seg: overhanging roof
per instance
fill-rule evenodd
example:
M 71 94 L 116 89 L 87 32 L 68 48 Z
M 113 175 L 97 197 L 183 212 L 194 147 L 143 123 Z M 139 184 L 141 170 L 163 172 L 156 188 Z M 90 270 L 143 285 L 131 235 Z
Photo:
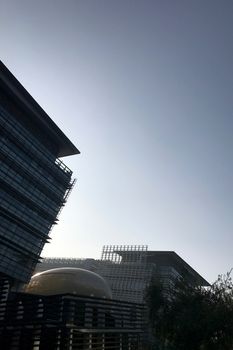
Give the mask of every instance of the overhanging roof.
M 116 253 L 122 256 L 122 261 L 130 260 L 130 254 L 139 254 L 145 257 L 148 263 L 154 263 L 159 266 L 171 266 L 184 278 L 196 285 L 205 286 L 211 285 L 197 272 L 177 254 L 173 251 L 118 251 L 117 249 Z
M 52 139 L 54 139 L 59 148 L 58 157 L 62 157 L 81 153 L 68 138 L 53 121 L 34 99 L 28 92 L 0 60 L 0 83 L 6 92 L 24 108 L 35 121 L 39 125 L 47 132 Z
M 182 277 L 187 278 L 191 281 L 193 281 L 193 283 L 198 284 L 201 286 L 208 286 L 210 285 L 208 281 L 207 281 L 195 270 L 176 253 L 177 252 L 171 251 L 147 251 L 148 258 L 147 258 L 149 262 L 151 258 L 151 261 L 156 260 L 157 264 L 164 265 L 166 261 L 168 263 L 165 265 L 169 265 L 173 267 L 179 272 Z

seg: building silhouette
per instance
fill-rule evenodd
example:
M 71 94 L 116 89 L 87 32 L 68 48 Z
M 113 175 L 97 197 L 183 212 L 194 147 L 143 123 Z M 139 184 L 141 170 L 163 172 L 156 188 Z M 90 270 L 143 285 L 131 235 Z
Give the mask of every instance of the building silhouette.
M 0 348 L 6 350 L 85 350 L 90 349 L 145 350 L 143 343 L 145 324 L 145 305 L 111 300 L 111 290 L 103 278 L 89 271 L 81 269 L 60 269 L 55 273 L 50 271 L 32 278 L 31 282 L 27 285 L 39 260 L 44 244 L 49 241 L 49 233 L 53 225 L 57 223 L 59 214 L 66 201 L 75 181 L 72 177 L 72 172 L 59 158 L 80 153 L 77 149 L 4 65 L 0 61 L 0 227 Z
M 0 134 L 0 278 L 0 290 L 6 290 L 6 283 L 9 283 L 16 288 L 29 281 L 37 263 L 44 245 L 49 239 L 48 235 L 52 227 L 57 221 L 59 212 L 64 204 L 68 195 L 74 184 L 72 177 L 72 171 L 58 158 L 80 153 L 77 149 L 6 67 L 0 61 L 0 123 L 1 127 Z
M 162 278 L 164 285 L 173 283 L 179 277 L 185 278 L 188 282 L 197 285 L 209 285 L 206 281 L 174 252 L 164 252 L 148 251 L 147 246 L 104 246 L 101 260 L 88 259 L 84 260 L 76 259 L 60 260 L 56 271 L 50 270 L 32 278 L 27 287 L 22 288 L 28 282 L 39 260 L 44 244 L 49 241 L 49 233 L 53 225 L 57 223 L 59 214 L 66 201 L 75 181 L 72 177 L 72 172 L 59 158 L 80 153 L 77 149 L 4 65 L 0 61 L 0 243 L 0 346 L 5 350 L 85 350 L 89 349 L 114 350 L 145 350 L 148 332 L 146 310 L 144 299 L 146 288 L 153 277 Z M 78 269 L 81 264 L 86 270 Z
M 140 246 L 132 245 L 108 245 L 103 247 L 101 260 L 102 260 L 101 270 L 98 271 L 108 282 L 112 290 L 113 297 L 120 300 L 142 303 L 145 301 L 145 295 L 148 287 L 152 281 L 158 281 L 162 284 L 164 292 L 168 293 L 178 279 L 182 279 L 192 286 L 207 286 L 210 284 L 174 251 L 154 251 L 148 250 L 148 247 L 144 245 Z
M 172 287 L 177 279 L 181 278 L 191 285 L 198 286 L 207 286 L 210 284 L 174 251 L 154 251 L 148 250 L 148 245 L 105 245 L 102 250 L 101 260 L 89 259 L 61 258 L 45 258 L 36 266 L 36 272 L 62 267 L 74 267 L 83 268 L 97 273 L 103 277 L 108 283 L 111 288 L 114 299 L 123 301 L 139 303 L 144 303 L 146 290 L 153 279 L 162 282 L 163 288 L 167 290 Z

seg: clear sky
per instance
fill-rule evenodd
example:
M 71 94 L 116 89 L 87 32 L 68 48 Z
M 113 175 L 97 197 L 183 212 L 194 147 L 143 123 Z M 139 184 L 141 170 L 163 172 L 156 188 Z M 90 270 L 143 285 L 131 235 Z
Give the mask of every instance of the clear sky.
M 52 242 L 43 250 L 43 256 L 99 257 L 103 244 L 148 244 L 151 250 L 174 250 L 211 282 L 217 277 L 218 273 L 224 273 L 232 267 L 233 225 L 233 95 L 233 2 L 229 0 L 66 0 L 0 0 L 0 47 L 1 59 L 57 124 L 81 151 L 81 155 L 64 159 L 78 181 L 61 215 L 59 224 L 52 232 Z

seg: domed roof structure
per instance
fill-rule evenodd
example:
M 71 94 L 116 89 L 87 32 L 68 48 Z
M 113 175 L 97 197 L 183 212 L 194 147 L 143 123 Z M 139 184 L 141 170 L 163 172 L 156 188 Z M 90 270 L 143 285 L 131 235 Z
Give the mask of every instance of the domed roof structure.
M 66 293 L 85 296 L 111 299 L 112 295 L 111 290 L 106 281 L 99 275 L 93 272 L 79 268 L 57 268 L 45 271 L 44 271 L 33 276 L 30 281 L 26 288 L 26 293 L 46 295 L 65 294 Z

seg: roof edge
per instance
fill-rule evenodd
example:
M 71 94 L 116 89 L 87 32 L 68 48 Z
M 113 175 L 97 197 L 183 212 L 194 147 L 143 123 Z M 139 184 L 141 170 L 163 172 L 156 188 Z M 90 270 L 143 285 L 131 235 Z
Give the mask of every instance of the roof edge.
M 68 156 L 81 153 L 76 147 L 49 116 L 38 103 L 23 86 L 4 64 L 0 59 L 0 80 L 4 85 L 7 91 L 23 105 L 35 119 L 41 127 L 46 129 L 56 141 L 59 146 L 59 151 L 57 157 L 63 157 Z

